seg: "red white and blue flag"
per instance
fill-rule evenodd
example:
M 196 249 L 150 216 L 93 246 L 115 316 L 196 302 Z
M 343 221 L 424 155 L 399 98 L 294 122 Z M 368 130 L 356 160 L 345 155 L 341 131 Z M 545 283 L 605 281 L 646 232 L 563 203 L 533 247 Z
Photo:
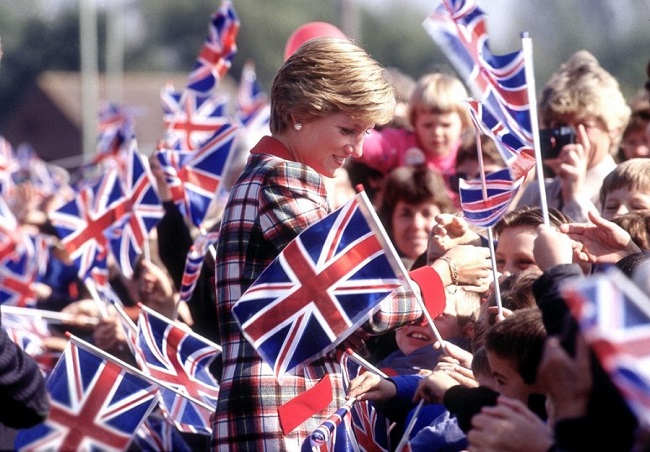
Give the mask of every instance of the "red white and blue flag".
M 159 452 L 163 451 L 184 452 L 191 452 L 191 448 L 185 441 L 177 429 L 160 415 L 154 412 L 147 419 L 139 428 L 136 433 L 135 442 L 141 452 Z
M 230 68 L 232 59 L 237 52 L 236 39 L 240 27 L 240 23 L 231 1 L 223 0 L 218 10 L 211 18 L 208 30 L 208 35 L 198 56 L 194 68 L 188 77 L 187 89 L 199 92 L 207 93 L 217 86 L 221 79 Z
M 98 350 L 71 335 L 63 354 L 45 384 L 50 397 L 50 412 L 44 422 L 32 428 L 19 431 L 14 443 L 15 449 L 21 451 L 56 450 L 126 450 L 131 442 L 139 425 L 145 420 L 157 403 L 158 387 L 141 377 L 136 370 L 116 360 L 110 360 Z
M 196 238 L 187 255 L 181 282 L 181 287 L 179 291 L 180 297 L 180 301 L 185 302 L 189 302 L 193 293 L 202 269 L 206 254 L 216 241 L 218 237 L 218 232 L 210 232 L 206 234 L 201 234 Z
M 383 300 L 404 284 L 406 276 L 365 194 L 361 193 L 346 204 L 299 234 L 263 272 L 233 307 L 233 313 L 245 337 L 272 368 L 276 378 L 281 381 L 284 374 L 333 348 L 366 321 Z
M 494 116 L 529 146 L 533 141 L 523 51 L 500 55 L 493 54 L 489 47 L 486 15 L 477 5 L 475 0 L 444 0 L 423 23 L 425 29 L 444 52 L 478 98 L 481 99 Z
M 358 451 L 354 439 L 350 435 L 350 412 L 353 402 L 351 401 L 338 409 L 323 422 L 310 436 L 309 440 L 303 444 L 302 451 L 322 452 L 337 451 L 335 452 L 354 451 Z
M 191 152 L 160 149 L 155 152 L 165 174 L 173 199 L 190 224 L 200 227 L 211 203 L 219 197 L 219 193 L 223 189 L 221 182 L 228 169 L 233 156 L 232 150 L 237 127 L 230 124 L 224 124 L 218 129 L 211 139 L 204 143 L 198 151 Z
M 116 224 L 110 229 L 110 246 L 117 263 L 126 277 L 130 278 L 133 274 L 133 268 L 138 257 L 143 254 L 150 231 L 156 226 L 164 214 L 163 206 L 154 186 L 155 182 L 145 161 L 137 150 L 137 141 L 133 138 L 129 147 L 126 152 L 126 167 L 121 179 L 124 196 L 123 215 L 117 218 Z
M 15 172 L 19 170 L 19 164 L 15 156 L 12 146 L 4 137 L 0 136 L 0 195 L 5 197 L 9 196 L 12 191 L 14 186 L 12 176 Z
M 186 396 L 161 388 L 161 408 L 166 418 L 182 431 L 195 433 L 210 434 L 209 417 L 216 407 L 220 387 L 208 368 L 221 352 L 221 347 L 188 330 L 180 328 L 171 321 L 145 306 L 141 306 L 141 311 L 138 323 L 137 352 L 136 359 L 143 372 L 158 381 L 177 390 Z M 194 403 L 189 398 L 199 401 L 201 404 Z
M 254 62 L 249 60 L 244 63 L 238 88 L 237 97 L 237 111 L 235 115 L 238 121 L 245 127 L 253 120 L 254 116 L 260 113 L 263 108 L 269 105 L 269 101 L 268 96 L 257 79 Z
M 125 198 L 116 168 L 109 168 L 95 184 L 84 187 L 77 194 L 73 200 L 50 212 L 49 217 L 67 251 L 77 267 L 80 279 L 84 280 L 95 266 L 106 266 L 106 254 L 110 248 L 108 234 L 126 212 L 124 208 Z
M 191 151 L 197 150 L 216 133 L 219 128 L 230 121 L 227 117 L 227 99 L 222 96 L 214 94 L 201 94 L 186 90 L 180 92 L 174 91 L 173 87 L 167 86 L 161 90 L 161 98 L 163 110 L 163 120 L 165 131 L 164 141 L 167 148 L 176 150 Z
M 650 425 L 650 298 L 637 286 L 616 269 L 612 269 L 602 274 L 597 274 L 585 279 L 568 283 L 562 288 L 562 293 L 574 317 L 578 322 L 583 336 L 639 420 L 641 424 Z
M 98 126 L 97 153 L 93 159 L 92 164 L 98 164 L 104 160 L 118 158 L 118 155 L 128 139 L 132 137 L 134 133 L 134 125 L 131 117 L 124 108 L 112 103 L 106 103 L 100 109 L 98 117 Z

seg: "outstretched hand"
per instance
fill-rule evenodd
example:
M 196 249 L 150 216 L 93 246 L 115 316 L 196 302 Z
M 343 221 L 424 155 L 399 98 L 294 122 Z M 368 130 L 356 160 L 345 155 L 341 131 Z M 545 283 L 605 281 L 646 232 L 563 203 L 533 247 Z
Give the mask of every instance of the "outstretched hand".
M 436 223 L 432 229 L 429 238 L 429 245 L 427 251 L 427 262 L 431 263 L 453 247 L 460 245 L 480 245 L 480 236 L 472 230 L 465 219 L 456 215 L 443 213 L 436 216 Z
M 577 249 L 576 257 L 580 260 L 591 263 L 606 264 L 613 264 L 625 256 L 641 251 L 639 247 L 633 242 L 629 233 L 619 226 L 603 218 L 596 211 L 589 211 L 589 217 L 590 223 L 578 223 L 564 224 L 559 227 L 561 231 L 568 234 L 570 238 L 582 244 L 582 249 Z

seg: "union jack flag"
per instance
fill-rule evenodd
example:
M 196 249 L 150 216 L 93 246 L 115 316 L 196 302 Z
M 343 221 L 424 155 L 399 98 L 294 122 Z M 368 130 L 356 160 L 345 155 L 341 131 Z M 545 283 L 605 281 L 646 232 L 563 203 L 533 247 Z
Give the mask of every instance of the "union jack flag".
M 153 178 L 144 160 L 137 150 L 136 140 L 132 139 L 126 154 L 127 155 L 125 172 L 121 180 L 123 188 L 124 198 L 123 214 L 120 216 L 116 215 L 116 222 L 110 229 L 110 244 L 113 255 L 125 276 L 129 279 L 133 274 L 133 267 L 137 258 L 142 254 L 150 232 L 157 224 L 165 213 L 154 186 Z
M 44 422 L 32 428 L 19 431 L 13 446 L 20 451 L 55 450 L 125 450 L 131 442 L 135 432 L 157 403 L 158 387 L 140 376 L 137 371 L 107 355 L 74 336 L 71 337 L 60 359 L 45 383 L 50 397 L 50 413 Z
M 37 301 L 36 286 L 37 279 L 44 274 L 49 256 L 47 242 L 42 234 L 32 236 L 18 227 L 18 237 L 12 252 L 0 260 L 0 304 L 8 304 L 22 307 L 34 305 Z
M 105 103 L 100 109 L 98 117 L 98 126 L 97 153 L 92 160 L 92 164 L 98 164 L 107 159 L 112 158 L 116 158 L 126 142 L 134 133 L 134 128 L 132 119 L 125 109 L 113 103 Z
M 180 301 L 185 302 L 189 302 L 198 280 L 208 249 L 212 248 L 218 237 L 218 232 L 212 232 L 199 235 L 190 249 L 187 255 L 183 274 L 181 282 L 180 295 Z
M 330 350 L 361 325 L 386 297 L 402 285 L 406 277 L 365 194 L 361 193 L 346 204 L 299 234 L 263 272 L 233 307 L 233 313 L 245 337 L 272 368 L 278 381 L 287 372 Z
M 641 289 L 616 269 L 612 269 L 603 274 L 597 274 L 583 280 L 571 282 L 563 288 L 562 293 L 574 317 L 578 321 L 582 334 L 606 371 L 642 424 L 650 425 L 650 299 Z
M 233 155 L 232 150 L 237 126 L 230 124 L 223 124 L 210 140 L 203 144 L 197 152 L 177 151 L 158 149 L 156 155 L 162 167 L 174 201 L 185 216 L 189 224 L 200 227 L 210 205 L 214 199 L 218 198 L 221 188 L 221 181 L 228 168 Z
M 38 155 L 29 144 L 23 143 L 17 147 L 15 155 L 18 163 L 18 168 L 17 172 L 24 180 L 28 180 L 34 189 L 40 196 L 47 197 L 53 195 L 59 194 L 60 190 L 67 186 L 69 179 L 69 174 L 63 168 L 53 165 L 47 163 L 42 159 Z
M 47 322 L 41 316 L 28 314 L 33 310 L 30 308 L 17 308 L 21 311 L 13 311 L 2 310 L 2 326 L 6 331 L 9 337 L 28 354 L 33 357 L 39 356 L 45 352 L 44 340 L 51 336 Z M 22 311 L 26 311 L 23 315 Z
M 82 281 L 95 266 L 106 266 L 106 253 L 110 247 L 107 235 L 126 212 L 125 205 L 126 201 L 116 168 L 109 168 L 97 182 L 80 190 L 72 201 L 49 213 L 50 220 L 57 231 L 62 243 L 79 270 L 78 274 Z
M 352 403 L 347 403 L 338 409 L 311 434 L 309 440 L 305 442 L 302 448 L 303 451 L 310 450 L 314 452 L 319 451 L 325 452 L 330 451 L 342 452 L 345 451 L 359 451 L 350 435 L 350 414 Z M 306 447 L 308 443 L 310 447 Z
M 268 104 L 268 97 L 257 80 L 254 61 L 249 60 L 244 63 L 238 88 L 237 97 L 237 108 L 236 117 L 241 124 L 246 127 L 256 114 L 264 107 Z
M 18 223 L 13 213 L 1 195 L 0 198 L 0 265 L 7 259 L 16 256 L 16 248 L 20 242 L 21 243 L 23 234 L 21 230 L 19 230 Z
M 370 452 L 387 451 L 391 450 L 390 446 L 389 423 L 388 419 L 382 414 L 378 413 L 371 401 L 363 400 L 354 402 L 351 409 L 351 426 L 357 441 L 359 450 L 366 452 Z M 360 375 L 364 370 L 358 363 L 351 359 L 347 353 L 343 353 L 340 360 L 342 372 L 342 379 L 344 391 L 348 393 L 350 381 Z
M 141 312 L 138 322 L 137 353 L 136 358 L 144 373 L 168 386 L 173 388 L 188 397 L 182 397 L 179 393 L 161 389 L 162 402 L 161 408 L 167 419 L 181 431 L 206 434 L 210 433 L 209 417 L 216 407 L 219 389 L 219 385 L 208 369 L 210 365 L 221 351 L 220 347 L 188 330 L 182 329 L 171 321 L 145 306 L 141 306 Z M 199 405 L 188 398 L 201 402 Z
M 494 115 L 528 145 L 533 143 L 523 51 L 519 51 L 503 55 L 494 55 L 489 48 L 486 16 L 473 0 L 444 0 L 423 23 L 424 28 L 445 53 L 478 98 L 482 100 Z
M 158 414 L 152 413 L 136 432 L 135 442 L 141 451 L 146 452 L 172 451 L 177 452 L 191 452 L 191 448 L 187 444 L 174 426 L 167 422 Z
M 165 131 L 165 146 L 170 149 L 189 151 L 194 151 L 200 148 L 202 144 L 214 136 L 218 129 L 229 121 L 227 117 L 227 99 L 222 96 L 211 94 L 201 94 L 186 90 L 177 93 L 171 86 L 165 86 L 161 92 L 161 96 L 163 111 L 163 120 Z
M 212 16 L 208 30 L 208 35 L 198 56 L 193 70 L 188 77 L 187 88 L 199 92 L 206 93 L 213 89 L 220 81 L 223 76 L 230 68 L 232 59 L 237 51 L 236 44 L 236 38 L 240 27 L 240 23 L 231 1 L 223 0 L 217 12 Z

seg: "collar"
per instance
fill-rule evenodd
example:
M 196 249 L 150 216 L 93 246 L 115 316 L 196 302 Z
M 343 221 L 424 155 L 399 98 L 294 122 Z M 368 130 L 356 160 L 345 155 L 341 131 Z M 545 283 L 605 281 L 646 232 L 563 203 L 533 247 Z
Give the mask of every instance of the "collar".
M 294 161 L 294 159 L 287 148 L 278 140 L 270 136 L 263 136 L 260 140 L 250 151 L 251 154 L 270 154 L 285 160 Z

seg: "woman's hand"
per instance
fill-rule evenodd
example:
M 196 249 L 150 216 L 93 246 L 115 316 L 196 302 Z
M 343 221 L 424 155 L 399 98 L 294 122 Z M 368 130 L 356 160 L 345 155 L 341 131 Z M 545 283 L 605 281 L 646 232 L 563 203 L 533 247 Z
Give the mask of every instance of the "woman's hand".
M 443 255 L 449 250 L 458 245 L 471 245 L 480 246 L 481 243 L 480 236 L 472 230 L 465 219 L 456 215 L 450 214 L 440 214 L 436 216 L 436 223 L 430 232 L 428 249 L 427 250 L 427 262 L 431 263 Z
M 491 281 L 491 268 L 490 253 L 488 248 L 469 245 L 459 245 L 446 252 L 443 257 L 452 261 L 452 264 L 442 259 L 436 260 L 432 265 L 441 277 L 445 285 L 453 284 L 454 269 L 451 267 L 455 267 L 457 280 L 455 284 L 466 286 L 466 290 L 478 292 L 485 292 L 488 288 Z

